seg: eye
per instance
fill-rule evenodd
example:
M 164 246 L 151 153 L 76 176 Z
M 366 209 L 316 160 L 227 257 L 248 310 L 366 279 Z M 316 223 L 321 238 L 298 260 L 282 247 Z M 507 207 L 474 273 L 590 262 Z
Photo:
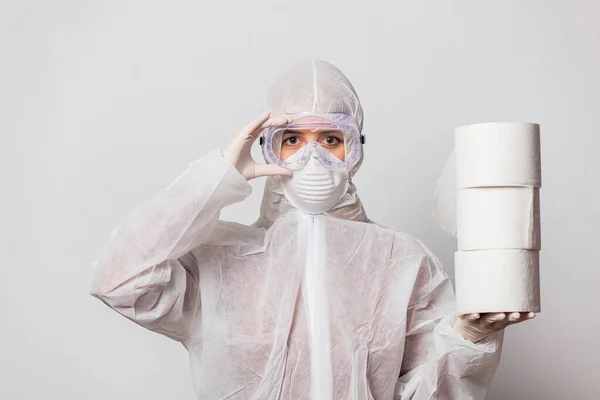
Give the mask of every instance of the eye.
M 325 138 L 325 143 L 330 146 L 334 146 L 342 142 L 341 141 L 341 140 L 335 136 L 329 136 Z
M 284 144 L 285 144 L 293 146 L 298 144 L 299 142 L 299 138 L 296 136 L 293 136 L 289 137 L 284 140 Z

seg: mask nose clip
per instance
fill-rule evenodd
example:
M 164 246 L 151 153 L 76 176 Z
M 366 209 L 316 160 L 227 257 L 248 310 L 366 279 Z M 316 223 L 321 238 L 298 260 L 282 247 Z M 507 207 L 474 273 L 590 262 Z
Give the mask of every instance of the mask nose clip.
M 315 142 L 313 142 L 308 145 L 310 146 L 309 153 L 309 158 L 316 159 L 318 159 L 317 148 L 318 144 Z

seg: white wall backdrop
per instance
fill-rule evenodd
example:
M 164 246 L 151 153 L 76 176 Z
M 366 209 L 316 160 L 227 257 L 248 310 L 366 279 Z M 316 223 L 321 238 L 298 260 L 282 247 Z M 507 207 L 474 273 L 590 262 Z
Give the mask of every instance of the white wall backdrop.
M 600 218 L 600 3 L 592 0 L 470 1 L 244 1 L 0 0 L 0 111 L 2 194 L 0 198 L 3 261 L 0 270 L 0 399 L 118 400 L 194 399 L 184 347 L 136 326 L 88 295 L 92 261 L 99 255 L 112 228 L 133 208 L 152 197 L 196 158 L 221 144 L 259 112 L 270 79 L 300 58 L 319 57 L 338 65 L 355 84 L 366 110 L 367 158 L 355 181 L 371 218 L 419 237 L 437 253 L 452 276 L 454 240 L 435 228 L 430 219 L 434 183 L 452 147 L 452 130 L 457 125 L 497 120 L 530 121 L 542 124 L 543 174 L 543 311 L 536 320 L 508 330 L 502 362 L 489 395 L 490 400 L 600 399 L 600 310 L 600 247 L 598 243 Z M 224 218 L 250 223 L 257 217 L 263 182 L 254 181 L 255 192 L 249 200 L 225 210 Z

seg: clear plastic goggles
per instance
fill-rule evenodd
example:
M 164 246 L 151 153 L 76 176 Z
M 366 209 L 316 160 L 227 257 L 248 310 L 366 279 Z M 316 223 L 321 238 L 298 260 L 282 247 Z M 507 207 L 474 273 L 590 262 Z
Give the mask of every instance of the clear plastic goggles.
M 299 114 L 293 116 L 293 120 L 290 124 L 269 128 L 263 131 L 260 142 L 265 160 L 269 163 L 278 165 L 291 170 L 301 169 L 308 161 L 313 153 L 325 167 L 333 169 L 345 168 L 350 169 L 358 163 L 362 154 L 362 146 L 364 142 L 364 136 L 360 134 L 353 117 L 345 114 L 337 113 L 323 116 L 311 114 Z

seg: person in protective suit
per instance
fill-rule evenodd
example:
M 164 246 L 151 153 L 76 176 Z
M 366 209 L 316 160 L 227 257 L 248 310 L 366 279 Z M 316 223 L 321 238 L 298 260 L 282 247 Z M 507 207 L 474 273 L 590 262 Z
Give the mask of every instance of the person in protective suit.
M 197 399 L 416 399 L 484 399 L 500 359 L 504 327 L 534 317 L 515 313 L 457 315 L 452 284 L 436 257 L 418 240 L 406 234 L 374 224 L 367 217 L 352 180 L 363 160 L 363 110 L 352 84 L 334 65 L 313 59 L 296 65 L 276 80 L 268 94 L 266 112 L 238 133 L 227 147 L 213 151 L 189 164 L 189 168 L 150 202 L 130 215 L 113 233 L 106 251 L 96 263 L 91 293 L 130 320 L 182 343 L 189 352 Z M 268 175 L 259 219 L 252 227 L 219 220 L 221 209 L 244 199 L 252 192 L 247 180 Z M 249 151 L 258 137 L 267 164 L 255 163 Z

